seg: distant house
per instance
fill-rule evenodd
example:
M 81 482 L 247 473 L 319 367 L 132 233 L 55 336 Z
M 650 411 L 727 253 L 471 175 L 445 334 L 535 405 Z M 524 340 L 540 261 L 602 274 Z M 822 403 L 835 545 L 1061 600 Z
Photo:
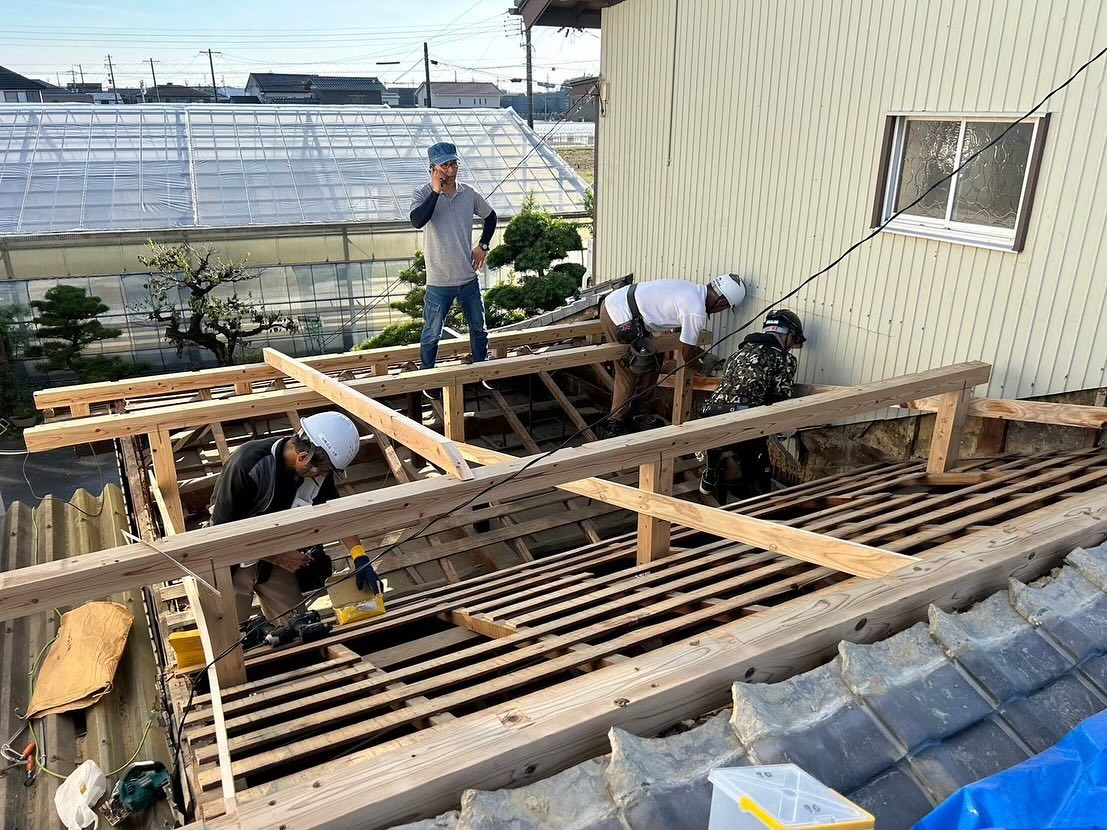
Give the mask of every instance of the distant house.
M 255 96 L 263 103 L 316 103 L 315 95 L 308 89 L 309 82 L 317 76 L 309 74 L 275 73 L 250 73 L 245 90 L 245 94 Z
M 416 99 L 416 88 L 412 87 L 392 87 L 387 92 L 388 95 L 395 94 L 398 100 L 395 106 L 406 108 L 416 107 L 421 105 Z
M 43 102 L 42 92 L 46 89 L 51 87 L 44 82 L 33 80 L 0 66 L 0 102 L 9 103 Z
M 345 104 L 356 105 L 374 104 L 379 105 L 383 103 L 384 84 L 375 77 L 312 76 L 307 83 L 307 88 L 313 95 L 318 104 Z
M 431 106 L 438 108 L 460 108 L 499 107 L 503 93 L 494 83 L 478 82 L 431 82 Z M 422 83 L 416 92 L 416 101 L 418 106 L 425 106 L 426 98 L 426 84 Z
M 212 103 L 216 100 L 213 92 L 209 89 L 196 88 L 169 83 L 146 89 L 146 102 L 174 103 Z
M 565 85 L 569 88 L 569 113 L 566 120 L 596 122 L 598 114 L 598 96 L 596 91 L 598 87 L 599 78 L 595 76 L 584 76 L 568 80 Z
M 549 120 L 558 117 L 564 113 L 569 103 L 570 96 L 568 92 L 563 90 L 552 92 L 534 92 L 534 118 L 538 120 Z M 526 118 L 528 106 L 526 93 L 502 94 L 500 101 L 500 106 L 505 108 L 510 107 L 523 117 Z

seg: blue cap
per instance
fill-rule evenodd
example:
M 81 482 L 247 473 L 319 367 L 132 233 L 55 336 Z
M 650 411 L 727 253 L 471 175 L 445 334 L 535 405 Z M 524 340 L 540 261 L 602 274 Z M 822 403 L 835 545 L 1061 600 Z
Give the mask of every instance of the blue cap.
M 438 165 L 459 159 L 454 143 L 441 142 L 435 144 L 429 148 L 428 153 L 429 162 L 433 165 Z

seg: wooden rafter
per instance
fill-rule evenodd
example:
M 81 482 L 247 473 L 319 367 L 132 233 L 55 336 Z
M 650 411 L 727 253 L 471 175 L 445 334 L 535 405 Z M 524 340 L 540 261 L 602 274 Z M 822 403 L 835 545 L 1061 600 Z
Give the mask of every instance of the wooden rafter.
M 312 390 L 368 424 L 373 429 L 382 431 L 391 438 L 432 461 L 453 478 L 464 480 L 472 477 L 472 473 L 452 441 L 376 400 L 300 361 L 289 357 L 271 348 L 266 348 L 263 353 L 267 362 L 285 374 L 298 380 Z
M 508 462 L 476 471 L 470 480 L 432 480 L 393 487 L 383 492 L 354 495 L 325 504 L 198 530 L 165 541 L 169 555 L 190 563 L 209 561 L 216 567 L 368 531 L 370 527 L 382 532 L 413 525 L 493 492 L 501 500 L 655 460 L 816 424 L 881 408 L 894 402 L 958 390 L 987 380 L 990 367 L 981 363 L 966 363 L 878 382 L 826 392 L 777 404 L 560 450 L 541 457 Z M 162 556 L 134 545 L 71 558 L 64 563 L 49 563 L 0 574 L 0 620 L 33 613 L 41 596 L 50 595 L 57 602 L 81 601 L 142 584 L 148 584 L 176 576 L 176 567 Z

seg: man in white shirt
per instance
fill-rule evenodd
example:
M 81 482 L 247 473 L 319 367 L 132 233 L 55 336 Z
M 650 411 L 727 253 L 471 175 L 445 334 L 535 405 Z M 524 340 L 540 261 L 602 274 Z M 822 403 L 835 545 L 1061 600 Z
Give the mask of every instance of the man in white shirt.
M 654 333 L 679 330 L 682 362 L 690 364 L 693 369 L 698 365 L 699 339 L 710 315 L 738 305 L 745 298 L 745 287 L 738 275 L 724 274 L 704 285 L 678 279 L 656 280 L 620 288 L 606 297 L 601 308 L 600 322 L 608 341 L 636 345 L 627 359 L 616 361 L 612 407 L 606 432 L 608 436 L 624 434 L 632 413 L 642 411 L 648 402 L 648 394 L 627 404 L 638 390 L 649 388 L 657 382 L 661 360 L 648 357 Z M 636 305 L 638 316 L 632 310 Z

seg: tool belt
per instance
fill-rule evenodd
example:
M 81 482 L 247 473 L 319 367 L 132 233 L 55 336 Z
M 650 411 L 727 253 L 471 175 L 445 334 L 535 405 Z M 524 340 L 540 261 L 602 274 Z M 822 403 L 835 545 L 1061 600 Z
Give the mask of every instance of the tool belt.
M 616 327 L 616 340 L 631 347 L 624 362 L 631 372 L 638 375 L 645 375 L 660 371 L 662 360 L 653 337 L 646 325 L 635 298 L 636 284 L 628 286 L 627 299 L 631 317 L 628 321 Z

